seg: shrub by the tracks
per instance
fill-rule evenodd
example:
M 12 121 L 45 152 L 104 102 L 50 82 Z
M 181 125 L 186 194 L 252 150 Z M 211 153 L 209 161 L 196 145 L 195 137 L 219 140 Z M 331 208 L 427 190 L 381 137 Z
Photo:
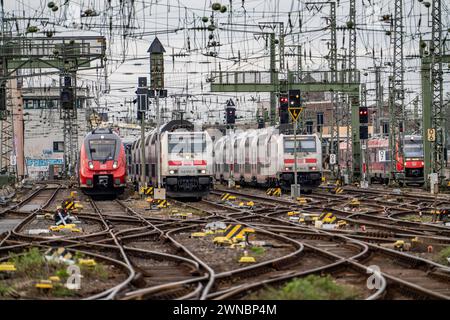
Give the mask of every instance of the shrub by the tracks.
M 450 257 L 450 247 L 447 247 L 443 249 L 436 255 L 435 260 L 435 261 L 444 265 L 448 265 L 450 264 L 447 259 Z
M 291 281 L 279 288 L 270 287 L 252 295 L 250 298 L 257 300 L 349 300 L 358 299 L 359 293 L 353 287 L 336 283 L 330 275 L 323 276 L 310 275 L 304 278 L 298 278 Z

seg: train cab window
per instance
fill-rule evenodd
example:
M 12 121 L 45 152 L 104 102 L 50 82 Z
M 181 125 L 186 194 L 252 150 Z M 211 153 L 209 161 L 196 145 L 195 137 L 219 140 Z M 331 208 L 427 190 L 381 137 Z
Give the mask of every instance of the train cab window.
M 177 154 L 196 153 L 203 153 L 206 149 L 206 140 L 204 134 L 193 134 L 175 135 L 171 134 L 168 138 L 168 152 Z
M 404 144 L 404 154 L 406 158 L 419 158 L 424 157 L 423 147 L 423 143 L 422 139 L 418 139 L 414 140 L 410 139 L 412 140 L 406 140 Z
M 297 143 L 297 152 L 316 152 L 316 144 L 315 140 L 311 140 L 307 139 L 309 140 L 298 140 Z M 295 151 L 295 142 L 292 138 L 292 140 L 286 140 L 285 138 L 284 143 L 284 152 L 287 153 L 294 153 Z
M 97 140 L 90 140 L 89 143 L 89 152 L 91 156 L 91 159 L 95 161 L 102 161 L 113 160 L 115 157 L 116 141 L 111 139 L 101 139 Z

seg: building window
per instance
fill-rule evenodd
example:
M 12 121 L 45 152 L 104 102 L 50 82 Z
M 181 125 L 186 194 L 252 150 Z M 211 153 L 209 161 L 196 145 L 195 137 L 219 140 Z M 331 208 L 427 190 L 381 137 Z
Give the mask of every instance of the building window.
M 317 132 L 321 132 L 322 126 L 323 128 L 324 120 L 324 116 L 323 112 L 318 112 L 317 115 Z
M 306 125 L 307 134 L 312 134 L 313 132 L 313 121 L 308 121 L 307 120 Z
M 54 141 L 53 144 L 53 152 L 64 152 L 64 142 L 62 141 Z

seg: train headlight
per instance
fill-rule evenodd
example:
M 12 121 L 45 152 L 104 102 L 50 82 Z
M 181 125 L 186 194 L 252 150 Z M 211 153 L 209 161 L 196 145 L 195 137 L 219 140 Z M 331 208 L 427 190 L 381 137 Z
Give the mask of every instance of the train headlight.
M 289 167 L 285 167 L 285 171 L 290 171 L 290 168 Z
M 318 168 L 315 167 L 311 167 L 309 168 L 314 171 Z
M 113 169 L 117 169 L 118 167 L 118 163 L 119 162 L 115 161 L 113 163 Z
M 174 170 L 170 170 L 169 173 L 170 174 L 174 174 L 176 172 Z
M 203 168 L 201 171 L 201 174 L 205 174 L 206 172 L 205 168 L 204 170 Z
M 94 164 L 91 162 L 88 163 L 89 169 L 93 170 L 94 168 Z

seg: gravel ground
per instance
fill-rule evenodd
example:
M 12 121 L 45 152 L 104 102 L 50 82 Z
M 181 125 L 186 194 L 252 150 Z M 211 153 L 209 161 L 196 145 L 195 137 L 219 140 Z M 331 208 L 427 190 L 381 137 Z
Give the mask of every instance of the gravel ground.
M 211 235 L 201 238 L 190 238 L 191 232 L 187 232 L 174 234 L 174 239 L 185 246 L 211 267 L 217 273 L 228 271 L 235 269 L 241 268 L 247 265 L 246 263 L 239 263 L 239 259 L 244 255 L 244 249 L 233 249 L 228 247 L 216 246 L 213 242 L 213 238 L 218 235 Z M 251 241 L 265 241 L 275 246 L 284 246 L 280 248 L 264 247 L 264 252 L 257 254 L 248 249 L 248 255 L 254 257 L 257 263 L 258 263 L 284 256 L 294 251 L 294 247 L 286 244 L 280 241 L 261 234 L 256 234 Z
M 74 235 L 82 235 L 89 234 L 102 231 L 101 225 L 95 222 L 86 220 L 81 220 L 81 223 L 76 224 L 76 228 L 81 228 L 83 232 L 71 232 L 51 231 L 48 233 L 43 233 L 38 236 L 49 237 L 67 235 L 73 236 Z M 50 226 L 54 226 L 54 220 L 40 219 L 35 218 L 23 228 L 21 232 L 28 235 L 30 230 L 35 229 L 44 229 L 48 230 Z

